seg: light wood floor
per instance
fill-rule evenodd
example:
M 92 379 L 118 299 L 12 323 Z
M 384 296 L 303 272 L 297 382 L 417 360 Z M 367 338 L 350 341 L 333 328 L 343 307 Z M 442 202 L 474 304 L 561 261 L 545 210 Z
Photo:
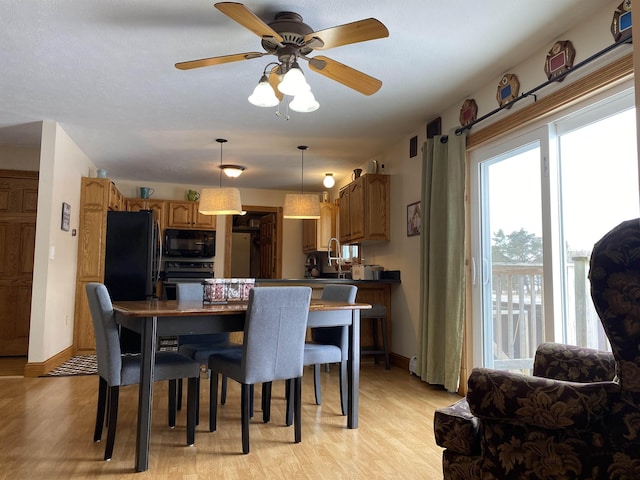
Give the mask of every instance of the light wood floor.
M 441 449 L 435 445 L 433 434 L 433 415 L 436 408 L 454 403 L 458 396 L 425 384 L 407 372 L 393 366 L 389 372 L 379 365 L 364 363 L 361 374 L 359 429 L 346 429 L 346 418 L 340 415 L 336 367 L 329 373 L 323 372 L 323 406 L 314 405 L 312 371 L 306 368 L 303 383 L 302 444 L 293 444 L 293 428 L 284 426 L 284 384 L 276 383 L 273 388 L 272 419 L 269 424 L 262 424 L 258 389 L 256 389 L 256 415 L 250 426 L 251 454 L 242 455 L 238 384 L 230 380 L 228 403 L 219 409 L 218 431 L 208 432 L 208 381 L 203 381 L 201 421 L 196 432 L 196 445 L 185 447 L 185 411 L 179 412 L 178 425 L 172 430 L 166 426 L 167 383 L 157 383 L 155 391 L 149 471 L 134 473 L 134 460 L 137 386 L 121 388 L 120 412 L 113 460 L 102 461 L 104 443 L 93 443 L 97 385 L 97 376 L 42 378 L 0 377 L 0 453 L 0 479 L 43 478 L 52 480 L 83 479 L 177 479 L 190 480 L 218 478 L 223 479 L 441 479 Z

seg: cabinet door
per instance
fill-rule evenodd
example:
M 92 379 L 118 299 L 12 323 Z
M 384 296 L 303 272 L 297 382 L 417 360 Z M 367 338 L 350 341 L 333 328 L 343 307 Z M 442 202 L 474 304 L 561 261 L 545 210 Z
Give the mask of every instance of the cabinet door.
M 350 239 L 350 221 L 349 216 L 350 212 L 349 201 L 349 186 L 348 186 L 339 191 L 339 223 L 339 239 L 341 243 L 348 243 Z
M 167 206 L 168 212 L 167 227 L 172 228 L 191 228 L 193 221 L 193 202 L 176 202 L 170 201 Z
M 305 253 L 309 253 L 314 252 L 318 250 L 317 241 L 317 228 L 318 222 L 314 219 L 304 219 L 302 222 L 302 229 L 303 251 Z
M 166 221 L 166 201 L 162 200 L 147 200 L 145 204 L 145 209 L 151 210 L 154 212 L 156 220 L 159 222 L 160 232 L 164 232 Z
M 364 239 L 365 235 L 365 227 L 364 204 L 365 197 L 364 186 L 365 175 L 358 178 L 349 185 L 349 215 L 350 235 L 349 242 L 355 242 Z
M 109 195 L 108 206 L 109 210 L 121 211 L 125 210 L 125 202 L 123 196 L 117 188 L 113 182 L 109 182 Z
M 136 212 L 138 211 L 148 209 L 146 200 L 142 199 L 134 198 L 130 198 L 126 200 L 127 207 L 127 211 Z
M 325 202 L 321 204 L 321 216 L 319 220 L 317 220 L 317 246 L 317 250 L 326 250 L 330 239 L 336 236 L 336 211 L 335 206 L 331 203 Z M 333 255 L 337 254 L 334 250 Z
M 198 211 L 199 203 L 192 204 L 194 223 L 194 227 L 199 229 L 210 230 L 215 230 L 216 226 L 217 215 L 203 215 Z
M 390 228 L 389 197 L 390 193 L 389 188 L 389 175 L 365 175 L 365 192 L 363 209 L 364 229 L 364 237 L 368 240 L 389 240 L 390 236 L 389 232 Z

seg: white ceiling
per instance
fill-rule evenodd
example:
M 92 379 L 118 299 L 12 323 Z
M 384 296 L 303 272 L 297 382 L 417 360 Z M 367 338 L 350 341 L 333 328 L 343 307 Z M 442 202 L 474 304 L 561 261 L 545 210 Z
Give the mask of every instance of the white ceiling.
M 261 109 L 246 102 L 270 57 L 184 71 L 175 69 L 175 62 L 250 51 L 263 51 L 258 37 L 214 8 L 211 0 L 1 0 L 0 10 L 3 26 L 0 32 L 0 144 L 30 144 L 39 142 L 39 120 L 54 119 L 99 167 L 107 170 L 112 178 L 191 184 L 218 184 L 219 137 L 228 139 L 223 151 L 223 161 L 248 167 L 239 179 L 223 181 L 225 185 L 249 188 L 299 189 L 300 185 L 300 145 L 310 146 L 305 155 L 305 189 L 320 191 L 323 172 L 335 172 L 338 179 L 395 144 L 415 135 L 416 129 L 488 83 L 565 33 L 570 27 L 602 7 L 602 0 L 462 0 L 455 2 L 428 0 L 353 0 L 245 1 L 245 5 L 267 23 L 280 11 L 296 11 L 314 31 L 374 16 L 388 27 L 390 37 L 321 51 L 324 55 L 380 79 L 384 86 L 369 98 L 310 70 L 304 61 L 301 66 L 321 109 L 305 114 L 292 112 L 286 121 L 286 107 Z

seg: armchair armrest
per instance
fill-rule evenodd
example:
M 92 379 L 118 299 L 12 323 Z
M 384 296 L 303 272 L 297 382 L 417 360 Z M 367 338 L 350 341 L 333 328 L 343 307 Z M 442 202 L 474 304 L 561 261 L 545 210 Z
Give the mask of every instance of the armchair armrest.
M 582 383 L 593 382 L 612 381 L 616 374 L 616 364 L 612 352 L 603 351 L 581 347 L 550 342 L 541 344 L 537 349 L 535 355 L 533 375 L 539 377 Z
M 548 429 L 585 428 L 602 419 L 610 404 L 610 396 L 620 391 L 618 385 L 612 382 L 580 383 L 560 381 L 502 371 L 479 368 L 475 368 L 468 379 L 468 388 L 467 399 L 471 413 L 478 418 L 507 422 L 515 422 L 521 425 L 530 425 Z

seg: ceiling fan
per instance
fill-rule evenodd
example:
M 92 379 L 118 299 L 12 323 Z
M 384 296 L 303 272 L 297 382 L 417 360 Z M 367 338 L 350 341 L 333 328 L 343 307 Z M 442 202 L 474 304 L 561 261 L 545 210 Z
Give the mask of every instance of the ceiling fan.
M 176 63 L 176 68 L 184 70 L 258 58 L 268 55 L 275 55 L 279 62 L 269 73 L 269 82 L 279 99 L 283 98 L 277 87 L 286 73 L 299 67 L 297 62 L 299 58 L 306 60 L 312 70 L 359 92 L 365 95 L 371 95 L 379 90 L 382 85 L 381 81 L 364 73 L 322 55 L 307 57 L 314 50 L 324 50 L 336 47 L 381 38 L 388 37 L 389 31 L 378 19 L 370 18 L 317 31 L 305 24 L 299 14 L 292 12 L 281 12 L 275 15 L 275 19 L 267 24 L 241 3 L 231 2 L 221 2 L 214 5 L 220 11 L 261 38 L 264 52 L 247 52 Z

